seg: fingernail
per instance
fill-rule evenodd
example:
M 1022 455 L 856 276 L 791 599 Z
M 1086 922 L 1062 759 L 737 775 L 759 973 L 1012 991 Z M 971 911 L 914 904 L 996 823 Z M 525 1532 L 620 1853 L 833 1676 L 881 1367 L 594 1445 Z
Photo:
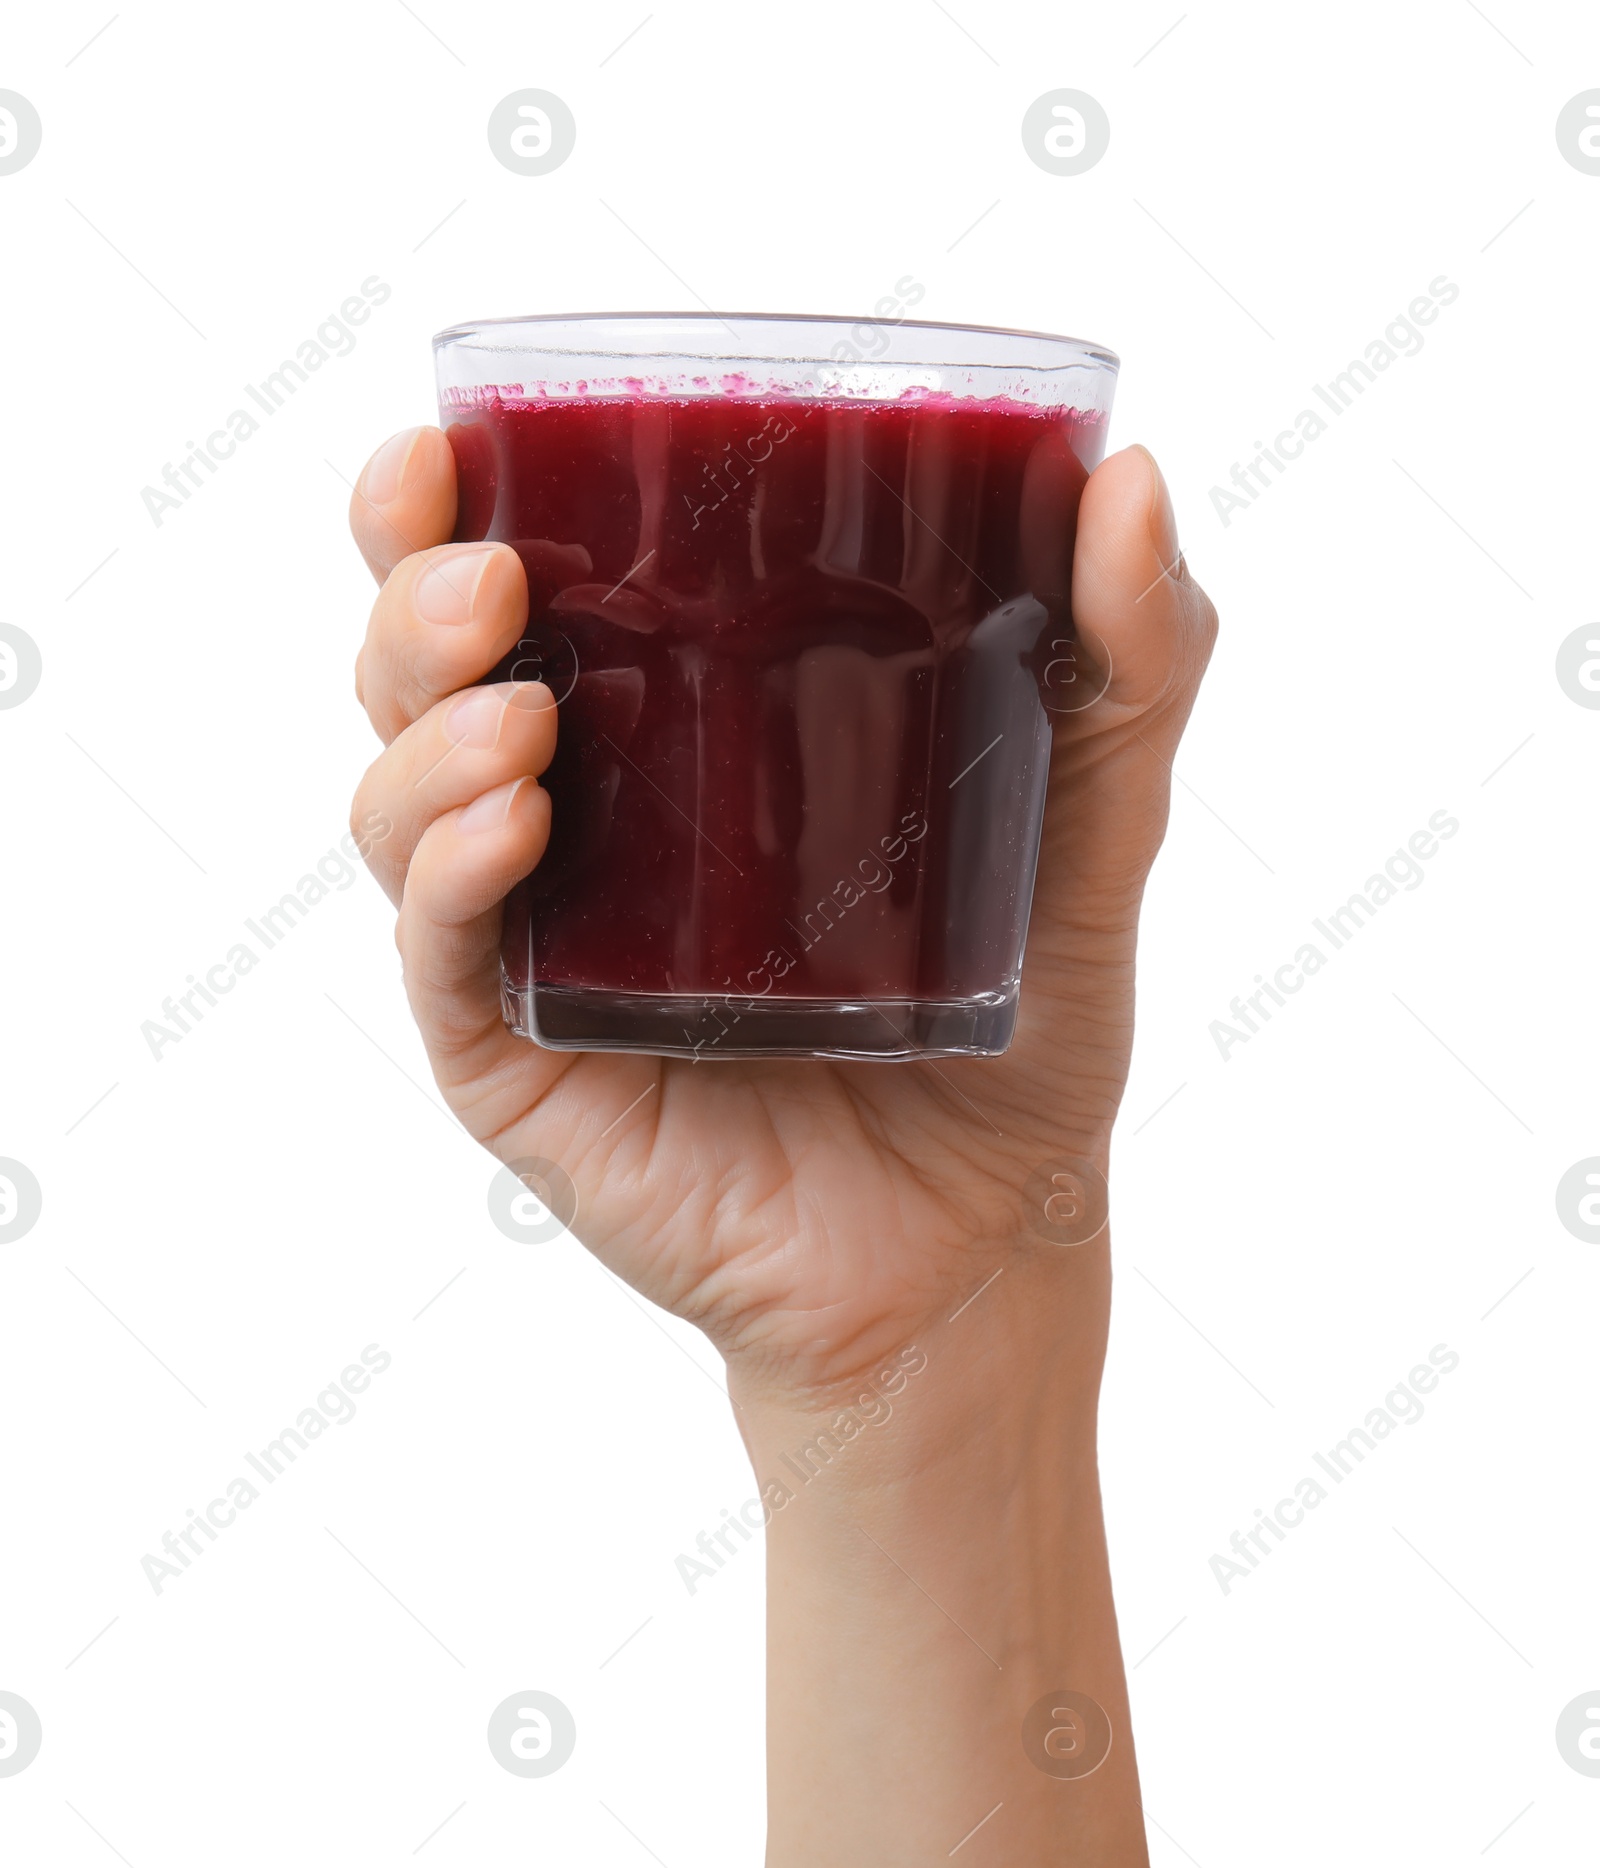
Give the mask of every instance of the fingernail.
M 445 716 L 445 728 L 450 739 L 457 745 L 479 748 L 492 748 L 497 742 L 506 704 L 501 694 L 491 687 L 480 687 L 466 691 L 455 699 Z
M 1175 516 L 1166 482 L 1153 456 L 1142 444 L 1139 449 L 1148 462 L 1154 490 L 1148 516 L 1149 536 L 1162 568 L 1170 574 L 1176 568 L 1180 553 Z
M 511 783 L 484 794 L 468 805 L 461 813 L 458 823 L 461 830 L 472 833 L 484 832 L 502 827 L 507 821 L 512 804 L 522 786 L 530 782 L 527 778 L 520 778 Z
M 422 430 L 418 427 L 398 433 L 385 442 L 370 460 L 361 477 L 360 490 L 364 498 L 374 505 L 381 507 L 391 502 L 400 491 L 407 462 Z
M 413 608 L 424 621 L 441 626 L 460 626 L 471 620 L 472 606 L 479 582 L 494 551 L 480 549 L 450 554 L 435 560 L 418 580 L 413 592 Z

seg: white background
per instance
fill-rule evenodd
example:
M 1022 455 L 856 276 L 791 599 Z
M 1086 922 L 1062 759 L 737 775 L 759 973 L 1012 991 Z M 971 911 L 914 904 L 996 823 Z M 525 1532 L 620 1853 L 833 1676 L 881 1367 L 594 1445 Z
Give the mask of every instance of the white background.
M 1593 616 L 1598 178 L 1561 159 L 1556 112 L 1600 79 L 1600 17 L 1576 5 L 1205 4 L 1103 6 L 676 3 L 613 5 L 126 5 L 100 4 L 12 10 L 0 74 L 43 118 L 41 154 L 0 184 L 6 418 L 0 434 L 0 617 L 40 643 L 43 684 L 0 722 L 6 805 L 0 1149 L 39 1177 L 43 1218 L 0 1252 L 0 1684 L 39 1710 L 44 1750 L 0 1784 L 0 1852 L 18 1864 L 368 1862 L 756 1863 L 762 1846 L 762 1557 L 753 1546 L 690 1597 L 673 1560 L 753 1491 L 709 1349 L 629 1295 L 572 1243 L 514 1246 L 488 1219 L 489 1162 L 444 1115 L 404 1009 L 387 907 L 367 879 L 329 899 L 159 1063 L 139 1028 L 335 845 L 371 745 L 349 672 L 372 593 L 345 533 L 346 481 L 391 430 L 432 416 L 430 334 L 476 315 L 630 307 L 861 311 L 912 275 L 927 317 L 1074 332 L 1123 355 L 1112 443 L 1146 440 L 1170 476 L 1189 559 L 1224 618 L 1144 920 L 1139 1041 L 1114 1163 L 1118 1289 L 1102 1445 L 1114 1566 L 1156 1864 L 1564 1863 L 1593 1859 L 1600 1788 L 1557 1754 L 1557 1713 L 1597 1685 L 1594 1320 L 1600 1253 L 1558 1222 L 1557 1179 L 1600 1148 L 1595 1092 L 1593 764 L 1600 720 L 1557 686 L 1556 647 Z M 371 1342 L 394 1357 L 360 1405 L 157 1597 L 139 1566 Z M 1207 1028 L 1440 809 L 1461 831 L 1286 1009 L 1224 1062 Z M 1209 1563 L 1441 1342 L 1461 1358 L 1427 1406 L 1226 1596 Z M 180 510 L 154 525 L 139 496 L 372 274 L 393 288 L 367 325 Z M 1288 473 L 1225 528 L 1208 495 L 1440 274 L 1460 297 Z M 574 1709 L 578 1751 L 559 1775 L 529 1783 L 499 1769 L 483 1738 L 490 1709 L 532 1687 Z M 577 152 L 550 176 L 515 177 L 487 147 L 490 108 L 524 86 L 554 90 L 577 116 Z M 1018 135 L 1026 106 L 1060 85 L 1089 91 L 1110 113 L 1110 154 L 1082 177 L 1042 173 Z

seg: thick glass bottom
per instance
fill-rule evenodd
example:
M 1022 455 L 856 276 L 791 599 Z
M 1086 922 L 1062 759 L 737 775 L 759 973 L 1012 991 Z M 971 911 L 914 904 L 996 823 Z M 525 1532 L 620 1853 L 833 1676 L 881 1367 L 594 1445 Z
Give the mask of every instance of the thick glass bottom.
M 553 1050 L 634 1052 L 711 1061 L 722 1058 L 801 1057 L 894 1061 L 1001 1055 L 1010 1043 L 1016 1021 L 1017 991 L 946 1000 L 904 999 L 834 1000 L 687 994 L 659 995 L 539 985 L 521 989 L 502 978 L 502 999 L 506 1022 L 515 1032 Z

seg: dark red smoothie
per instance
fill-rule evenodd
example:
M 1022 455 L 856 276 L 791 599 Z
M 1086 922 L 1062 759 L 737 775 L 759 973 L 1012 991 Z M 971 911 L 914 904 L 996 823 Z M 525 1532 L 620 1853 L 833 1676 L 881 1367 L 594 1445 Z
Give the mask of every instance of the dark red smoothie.
M 546 779 L 554 814 L 548 854 L 507 903 L 504 960 L 508 1007 L 520 1029 L 558 1046 L 643 1048 L 707 1056 L 793 1048 L 904 1056 L 925 1049 L 1001 1049 L 1010 1034 L 1047 768 L 1051 716 L 1041 684 L 1072 634 L 1067 602 L 1078 495 L 1104 444 L 1101 418 L 1007 402 L 928 398 L 883 402 L 629 395 L 532 399 L 495 390 L 455 393 L 447 418 L 461 478 L 457 538 L 510 541 L 527 567 L 531 617 L 522 645 L 495 674 L 546 679 L 560 702 L 559 749 Z M 815 1036 L 841 1004 L 849 1008 L 833 1044 Z

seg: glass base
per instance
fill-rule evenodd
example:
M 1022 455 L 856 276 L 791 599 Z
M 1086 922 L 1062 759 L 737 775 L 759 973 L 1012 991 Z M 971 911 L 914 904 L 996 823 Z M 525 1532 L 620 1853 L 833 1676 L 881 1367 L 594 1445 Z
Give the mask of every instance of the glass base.
M 945 1000 L 909 999 L 835 1000 L 800 998 L 638 994 L 596 988 L 516 987 L 502 977 L 502 1002 L 506 1023 L 516 1033 L 552 1050 L 633 1052 L 710 1061 L 721 1058 L 800 1057 L 900 1061 L 1003 1054 L 1011 1040 L 1016 1022 L 1017 991 Z

